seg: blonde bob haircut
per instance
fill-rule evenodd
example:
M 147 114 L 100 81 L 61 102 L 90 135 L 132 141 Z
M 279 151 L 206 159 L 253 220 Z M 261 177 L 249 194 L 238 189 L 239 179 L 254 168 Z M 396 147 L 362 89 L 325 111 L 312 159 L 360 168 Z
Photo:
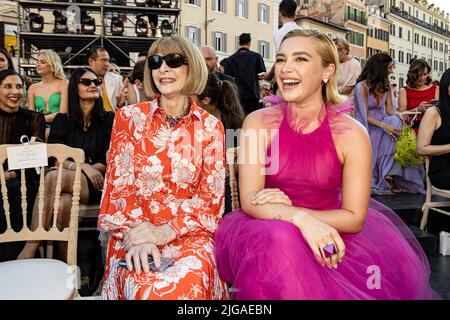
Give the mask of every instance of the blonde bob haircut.
M 62 63 L 60 58 L 58 54 L 52 50 L 45 49 L 47 50 L 43 50 L 39 51 L 38 57 L 42 57 L 50 66 L 54 77 L 58 79 L 64 80 L 67 78 L 66 77 L 64 73 Z
M 202 55 L 199 49 L 190 41 L 186 38 L 179 36 L 173 36 L 169 37 L 164 37 L 157 40 L 153 43 L 148 52 L 148 57 L 158 54 L 163 56 L 168 54 L 175 53 L 183 55 L 186 59 L 188 68 L 186 84 L 182 91 L 182 95 L 197 95 L 201 94 L 206 86 L 208 75 L 208 71 Z M 152 77 L 152 71 L 148 67 L 148 62 L 146 60 L 144 74 L 144 89 L 147 96 L 153 98 L 160 93 Z
M 327 83 L 322 85 L 322 95 L 324 102 L 328 105 L 337 105 L 346 101 L 345 97 L 339 94 L 337 86 L 337 77 L 339 66 L 339 60 L 336 47 L 333 41 L 326 35 L 316 30 L 306 29 L 296 29 L 286 34 L 282 41 L 282 43 L 287 39 L 297 37 L 303 37 L 310 38 L 313 42 L 315 48 L 321 58 L 323 67 L 325 68 L 332 64 L 335 66 L 334 74 L 331 76 Z

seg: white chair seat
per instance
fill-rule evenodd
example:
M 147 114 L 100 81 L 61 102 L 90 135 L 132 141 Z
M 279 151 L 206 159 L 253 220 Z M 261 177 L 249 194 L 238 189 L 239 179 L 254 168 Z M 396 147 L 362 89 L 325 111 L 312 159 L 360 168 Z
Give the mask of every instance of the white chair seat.
M 63 300 L 72 298 L 73 291 L 77 278 L 76 271 L 65 263 L 59 260 L 47 259 L 26 259 L 24 260 L 17 260 L 4 262 L 0 263 L 0 300 Z

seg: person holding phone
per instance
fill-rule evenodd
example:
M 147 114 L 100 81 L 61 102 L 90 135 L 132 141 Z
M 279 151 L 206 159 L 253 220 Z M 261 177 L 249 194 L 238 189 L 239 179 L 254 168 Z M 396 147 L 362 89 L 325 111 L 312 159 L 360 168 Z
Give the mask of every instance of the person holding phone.
M 372 146 L 372 194 L 384 195 L 398 192 L 425 193 L 423 178 L 425 174 L 423 166 L 414 167 L 410 166 L 401 167 L 394 159 L 398 140 L 403 124 L 401 117 L 396 110 L 392 101 L 393 95 L 388 76 L 392 72 L 394 65 L 392 57 L 385 53 L 378 53 L 371 56 L 368 60 L 358 80 L 355 90 L 356 119 L 367 128 Z
M 433 83 L 430 75 L 431 71 L 431 67 L 424 59 L 415 59 L 410 65 L 407 76 L 407 85 L 400 90 L 398 102 L 398 112 L 408 111 L 412 111 L 421 113 L 414 119 L 414 122 L 410 116 L 404 118 L 408 122 L 413 121 L 412 126 L 416 133 L 418 133 L 421 120 L 426 109 L 431 107 L 434 105 L 430 101 L 439 99 L 439 86 Z
M 430 287 L 428 281 L 430 271 L 427 259 L 418 242 L 405 224 L 388 208 L 370 199 L 371 163 L 371 146 L 367 131 L 355 120 L 343 113 L 349 109 L 338 92 L 336 70 L 338 55 L 332 40 L 325 34 L 314 30 L 294 30 L 285 35 L 276 57 L 275 74 L 282 96 L 271 98 L 272 105 L 250 114 L 244 121 L 238 161 L 241 208 L 225 216 L 215 235 L 215 249 L 220 277 L 233 286 L 233 298 L 238 300 L 329 299 L 428 299 L 437 297 Z M 377 285 L 370 276 L 376 272 L 379 281 Z
M 428 175 L 431 181 L 432 185 L 440 189 L 450 190 L 450 68 L 443 75 L 440 82 L 440 95 L 438 103 L 434 106 L 426 110 L 420 125 L 417 143 L 417 152 L 421 155 L 431 157 Z
M 208 77 L 208 71 L 199 49 L 186 38 L 175 36 L 161 38 L 155 41 L 149 50 L 144 73 L 144 87 L 147 95 L 154 100 L 124 107 L 117 112 L 111 138 L 111 143 L 105 179 L 105 186 L 99 214 L 98 230 L 112 232 L 109 242 L 102 296 L 105 299 L 149 300 L 164 299 L 223 299 L 227 297 L 227 286 L 218 276 L 213 250 L 213 236 L 223 212 L 225 172 L 224 128 L 219 120 L 198 106 L 191 97 L 203 93 Z M 162 272 L 151 271 L 148 259 L 151 255 L 156 268 L 160 268 L 163 257 L 173 259 L 174 263 Z M 126 268 L 118 266 L 122 259 L 126 260 Z

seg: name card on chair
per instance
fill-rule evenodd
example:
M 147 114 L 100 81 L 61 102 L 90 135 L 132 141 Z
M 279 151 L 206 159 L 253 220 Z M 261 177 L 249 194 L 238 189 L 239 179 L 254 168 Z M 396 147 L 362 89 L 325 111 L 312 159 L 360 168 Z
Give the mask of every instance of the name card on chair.
M 8 169 L 11 170 L 24 169 L 31 168 L 35 168 L 48 165 L 47 149 L 45 144 L 40 144 L 32 145 L 26 144 L 20 146 L 7 148 L 8 164 Z

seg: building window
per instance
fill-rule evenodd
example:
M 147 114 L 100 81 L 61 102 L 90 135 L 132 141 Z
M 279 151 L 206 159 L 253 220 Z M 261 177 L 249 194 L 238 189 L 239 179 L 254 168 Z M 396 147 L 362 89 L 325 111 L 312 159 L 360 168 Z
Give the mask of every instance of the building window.
M 408 41 L 411 41 L 411 32 L 412 31 L 408 30 Z
M 402 27 L 399 27 L 399 38 L 402 38 L 402 31 L 403 31 Z
M 226 33 L 217 31 L 213 31 L 212 35 L 213 41 L 213 45 L 216 51 L 222 52 L 226 53 L 227 52 L 226 43 L 227 43 L 226 38 Z
M 246 18 L 248 18 L 248 0 L 236 0 L 236 16 Z
M 434 70 L 437 71 L 438 69 L 438 61 L 435 60 L 434 63 Z
M 424 36 L 422 36 L 422 46 L 426 47 L 427 43 L 426 41 L 426 37 Z
M 373 53 L 373 49 L 370 47 L 368 47 L 367 52 L 367 56 L 368 58 L 372 56 Z
M 399 55 L 398 59 L 399 63 L 404 63 L 404 53 L 403 51 L 399 51 Z
M 201 29 L 194 26 L 187 26 L 186 29 L 186 35 L 188 39 L 198 46 L 200 46 L 201 40 Z
M 439 62 L 439 71 L 443 72 L 443 62 Z
M 213 10 L 216 11 L 226 13 L 226 4 L 227 0 L 213 0 Z
M 259 16 L 258 21 L 261 22 L 269 23 L 269 16 L 270 18 L 269 10 L 269 6 L 265 4 L 259 3 L 258 6 L 258 13 L 259 11 L 258 18 Z
M 428 48 L 430 48 L 431 50 L 432 46 L 432 40 L 430 37 L 428 40 Z
M 402 2 L 400 2 L 400 10 L 403 11 L 404 11 L 404 3 Z
M 412 57 L 411 53 L 407 53 L 406 58 L 406 63 L 408 63 L 409 64 L 411 60 L 411 56 Z
M 390 49 L 389 52 L 389 54 L 394 61 L 395 59 L 395 50 L 394 49 Z
M 185 3 L 187 3 L 192 5 L 201 6 L 201 0 L 185 0 Z
M 400 77 L 399 80 L 399 88 L 402 88 L 404 85 L 404 81 L 403 77 Z
M 436 40 L 434 42 L 434 48 L 433 46 L 434 50 L 436 50 L 438 49 L 438 44 Z
M 258 48 L 259 52 L 264 59 L 268 59 L 269 57 L 269 42 L 267 41 L 258 41 Z
M 393 23 L 390 27 L 390 34 L 394 36 L 395 36 L 396 32 L 395 33 L 396 29 L 394 24 Z
M 419 34 L 415 33 L 415 41 L 413 41 L 417 44 L 419 44 Z
M 443 43 L 439 43 L 439 51 L 442 52 L 444 51 L 443 47 Z

